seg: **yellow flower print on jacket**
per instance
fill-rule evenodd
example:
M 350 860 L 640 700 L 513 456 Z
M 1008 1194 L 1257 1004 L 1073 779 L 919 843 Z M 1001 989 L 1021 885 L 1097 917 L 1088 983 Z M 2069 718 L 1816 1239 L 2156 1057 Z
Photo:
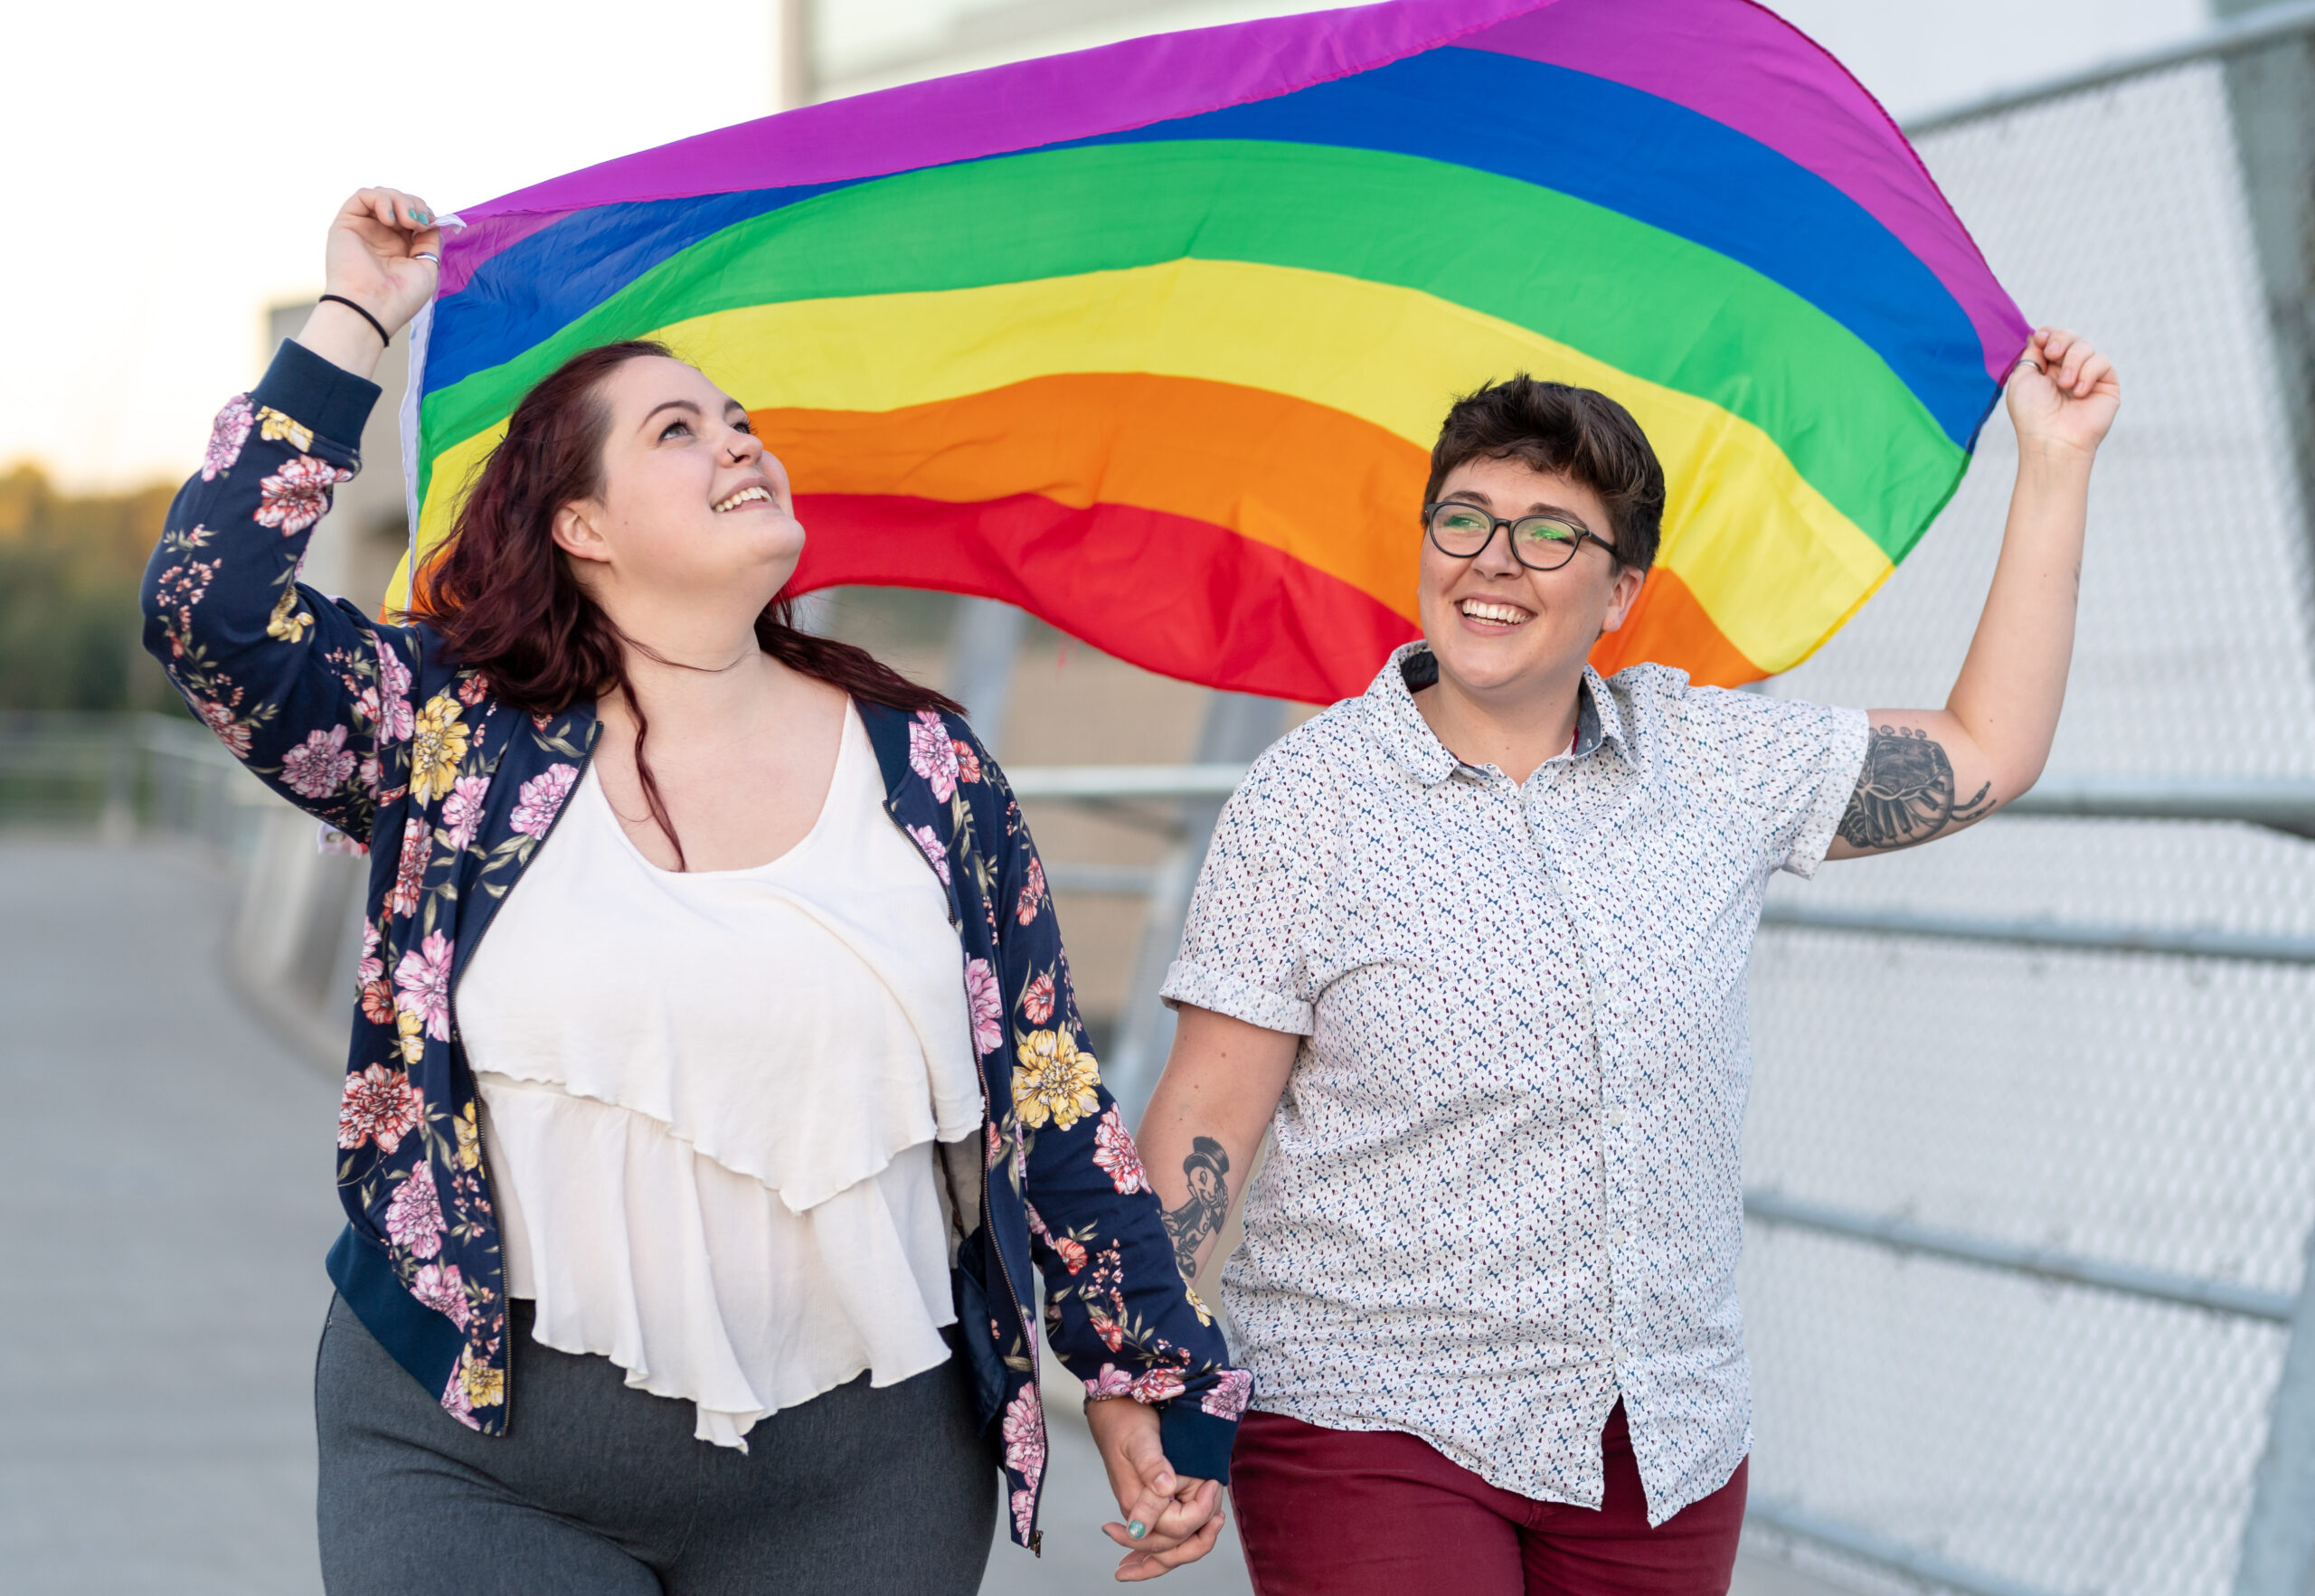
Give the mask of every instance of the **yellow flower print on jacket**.
M 1050 1120 L 1059 1130 L 1069 1130 L 1080 1118 L 1100 1114 L 1098 1062 L 1093 1053 L 1078 1049 L 1072 1033 L 1064 1029 L 1031 1032 L 1016 1047 L 1017 1063 L 1012 1077 L 1012 1098 L 1016 1111 L 1025 1124 L 1041 1128 Z
M 456 1138 L 457 1161 L 460 1169 L 472 1172 L 478 1166 L 480 1160 L 480 1143 L 475 1103 L 469 1101 L 452 1120 Z
M 504 1372 L 475 1360 L 470 1347 L 464 1352 L 458 1370 L 458 1379 L 466 1402 L 472 1407 L 495 1407 L 504 1400 Z
M 301 600 L 298 590 L 293 585 L 285 590 L 281 598 L 269 615 L 267 627 L 267 637 L 276 640 L 295 643 L 302 641 L 306 631 L 313 625 L 314 616 L 299 608 Z
M 286 440 L 301 454 L 311 449 L 314 434 L 310 430 L 282 412 L 270 407 L 264 407 L 258 411 L 261 439 L 268 440 Z
M 426 803 L 450 791 L 468 746 L 469 730 L 461 721 L 463 706 L 453 692 L 439 692 L 417 715 L 411 745 L 410 793 L 414 802 Z

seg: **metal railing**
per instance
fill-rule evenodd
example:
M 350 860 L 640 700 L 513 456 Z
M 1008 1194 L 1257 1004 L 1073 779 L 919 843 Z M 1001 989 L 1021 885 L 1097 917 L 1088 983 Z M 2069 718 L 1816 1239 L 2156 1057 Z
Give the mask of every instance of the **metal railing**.
M 1743 1200 L 1746 1217 L 1769 1224 L 1791 1226 L 1878 1246 L 1896 1254 L 1935 1257 L 2065 1285 L 2082 1286 L 2159 1302 L 2283 1325 L 2290 1324 L 2296 1306 L 2294 1298 L 2221 1280 L 2178 1275 L 2073 1254 L 2059 1249 L 2022 1244 L 1923 1225 L 1904 1218 L 1863 1214 L 1764 1190 L 1747 1190 Z
M 93 827 L 109 840 L 123 841 L 140 834 L 160 834 L 199 841 L 236 860 L 247 857 L 265 817 L 288 807 L 249 776 L 203 725 L 158 713 L 118 714 L 0 713 L 0 823 Z
M 1914 139 L 2032 106 L 2131 80 L 2182 65 L 2245 55 L 2315 33 L 2315 0 L 2293 0 L 2290 3 L 2269 5 L 2196 35 L 2016 89 L 1994 92 L 1906 121 L 1904 131 Z
M 2315 937 L 2265 935 L 2199 928 L 2071 923 L 2049 919 L 2009 920 L 1926 914 L 1897 907 L 1861 910 L 1772 903 L 1762 911 L 1763 926 L 2053 949 L 2140 953 L 2292 964 L 2315 964 Z M 2001 811 L 2014 817 L 2238 824 L 2315 839 L 2315 782 L 2294 780 L 2181 780 L 2063 779 L 2041 784 Z M 1022 799 L 1100 804 L 1228 798 L 1248 770 L 1236 763 L 1168 766 L 1026 767 L 1008 774 L 1014 791 Z M 1063 891 L 1127 893 L 1149 891 L 1156 874 L 1149 867 L 1047 862 L 1048 878 Z
M 2178 820 L 2253 825 L 2304 837 L 2315 837 L 2315 780 L 2197 779 L 2155 781 L 2135 779 L 2048 778 L 2001 810 L 2010 816 L 2135 820 Z M 1139 799 L 1225 798 L 1242 783 L 1249 766 L 1237 763 L 1024 768 L 1006 772 L 1015 795 L 1025 799 L 1107 801 Z

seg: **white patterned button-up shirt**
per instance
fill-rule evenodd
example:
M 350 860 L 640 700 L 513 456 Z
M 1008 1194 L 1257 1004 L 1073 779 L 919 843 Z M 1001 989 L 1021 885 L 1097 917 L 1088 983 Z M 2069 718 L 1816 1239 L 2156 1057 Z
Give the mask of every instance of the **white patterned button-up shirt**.
M 1337 1430 L 1407 1431 L 1498 1487 L 1536 1499 L 1597 1506 L 1602 1499 L 1602 1425 L 1621 1397 L 1654 1524 L 1724 1485 L 1751 1446 L 1748 1373 L 1734 1284 L 1742 1236 L 1739 1135 L 1749 1081 L 1745 970 L 1768 877 L 1780 867 L 1808 876 L 1822 859 L 1860 770 L 1868 731 L 1862 713 L 1688 685 L 1680 672 L 1640 665 L 1605 681 L 1587 669 L 1575 745 L 1518 785 L 1496 768 L 1461 766 L 1422 720 L 1400 666 L 1434 666 L 1419 643 L 1399 650 L 1363 697 L 1334 704 L 1265 752 L 1221 817 L 1164 996 L 1306 1037 L 1274 1119 L 1274 1148 L 1247 1195 L 1244 1244 L 1224 1269 L 1224 1299 L 1260 1408 Z

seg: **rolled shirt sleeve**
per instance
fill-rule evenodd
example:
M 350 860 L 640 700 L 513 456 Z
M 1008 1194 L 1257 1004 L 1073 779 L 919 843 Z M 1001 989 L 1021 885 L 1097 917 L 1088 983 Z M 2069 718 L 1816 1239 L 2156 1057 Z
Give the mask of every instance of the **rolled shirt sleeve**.
M 1757 702 L 1774 706 L 1773 721 L 1781 745 L 1774 766 L 1786 777 L 1785 812 L 1775 833 L 1781 851 L 1780 868 L 1804 878 L 1812 877 L 1826 855 L 1859 779 L 1867 745 L 1868 720 L 1863 710 L 1826 706 L 1795 700 L 1765 699 L 1747 694 Z
M 1336 835 L 1322 807 L 1315 813 L 1309 799 L 1309 783 L 1289 780 L 1281 764 L 1289 751 L 1281 746 L 1260 760 L 1222 812 L 1187 915 L 1179 955 L 1170 966 L 1159 996 L 1170 1006 L 1191 1005 L 1281 1033 L 1308 1035 L 1313 1032 L 1318 987 L 1309 958 L 1312 928 L 1328 870 Z

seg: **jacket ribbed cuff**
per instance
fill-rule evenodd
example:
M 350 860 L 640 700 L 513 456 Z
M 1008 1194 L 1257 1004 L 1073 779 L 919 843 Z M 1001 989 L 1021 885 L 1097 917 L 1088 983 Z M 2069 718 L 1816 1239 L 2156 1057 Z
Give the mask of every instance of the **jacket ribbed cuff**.
M 1193 1397 L 1186 1395 L 1170 1401 L 1159 1408 L 1160 1439 L 1166 1459 L 1176 1474 L 1228 1484 L 1231 1455 L 1237 1422 L 1205 1413 Z
M 363 430 L 383 391 L 379 384 L 349 373 L 296 342 L 285 340 L 250 397 L 252 407 L 274 409 L 339 447 L 343 454 L 357 459 Z

